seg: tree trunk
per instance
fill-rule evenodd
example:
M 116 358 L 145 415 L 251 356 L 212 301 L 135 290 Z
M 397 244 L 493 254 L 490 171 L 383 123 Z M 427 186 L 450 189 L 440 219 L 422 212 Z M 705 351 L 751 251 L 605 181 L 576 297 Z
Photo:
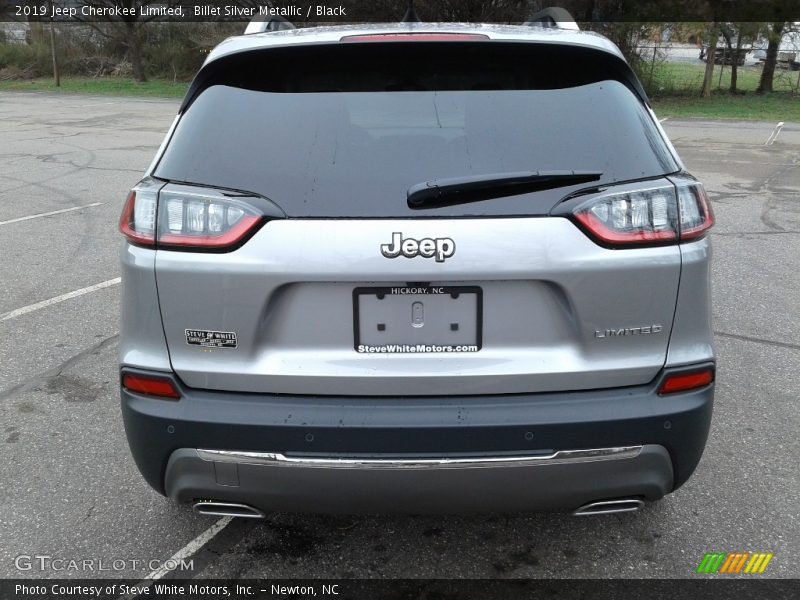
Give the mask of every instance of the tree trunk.
M 738 65 L 738 61 L 741 54 L 742 46 L 742 32 L 740 26 L 738 33 L 736 46 L 732 62 L 731 78 L 729 90 L 732 94 L 737 92 Z
M 30 34 L 29 39 L 29 44 L 33 45 L 44 44 L 44 34 L 43 23 L 36 21 L 29 21 L 28 25 Z
M 134 80 L 141 83 L 147 81 L 143 66 L 141 55 L 141 46 L 135 21 L 126 21 L 125 26 L 127 30 L 127 35 L 126 44 L 128 48 L 131 62 Z
M 56 87 L 60 87 L 60 72 L 57 53 L 56 44 L 56 40 L 54 30 L 54 25 L 51 19 L 50 26 L 50 32 L 49 30 L 53 70 L 54 82 Z
M 717 45 L 718 31 L 716 24 L 711 27 L 709 34 L 709 47 L 706 53 L 706 65 L 702 89 L 702 96 L 707 99 L 711 97 L 711 91 L 716 50 Z
M 780 41 L 783 33 L 784 23 L 774 23 L 769 34 L 769 41 L 764 64 L 759 84 L 755 93 L 769 93 L 773 91 L 773 82 L 779 51 Z

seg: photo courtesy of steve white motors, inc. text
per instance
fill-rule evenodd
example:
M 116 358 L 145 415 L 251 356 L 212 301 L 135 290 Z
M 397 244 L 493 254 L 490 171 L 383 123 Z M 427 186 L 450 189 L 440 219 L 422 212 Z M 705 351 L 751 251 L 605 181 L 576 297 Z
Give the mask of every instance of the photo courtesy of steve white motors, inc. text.
M 276 583 L 267 585 L 263 582 L 260 586 L 216 584 L 142 582 L 137 584 L 114 583 L 91 585 L 63 583 L 51 584 L 14 584 L 15 596 L 37 598 L 47 595 L 67 597 L 97 598 L 117 597 L 134 598 L 153 595 L 158 597 L 183 596 L 217 598 L 251 596 L 258 593 L 279 596 L 299 596 L 303 597 L 322 596 L 339 596 L 341 585 L 334 583 L 311 585 L 287 585 Z

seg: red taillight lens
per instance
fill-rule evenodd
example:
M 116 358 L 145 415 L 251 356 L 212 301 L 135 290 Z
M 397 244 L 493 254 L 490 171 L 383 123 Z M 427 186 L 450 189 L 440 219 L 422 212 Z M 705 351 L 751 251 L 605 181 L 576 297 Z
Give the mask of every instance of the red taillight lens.
M 715 224 L 710 202 L 702 184 L 695 182 L 689 184 L 677 186 L 680 221 L 680 235 L 681 241 L 690 241 L 701 237 Z
M 650 189 L 617 192 L 596 197 L 580 205 L 573 213 L 576 220 L 589 235 L 603 245 L 615 247 L 672 243 L 677 241 L 677 212 L 674 189 L 670 186 Z
M 392 33 L 390 34 L 378 34 L 356 35 L 347 36 L 340 38 L 340 42 L 392 42 L 396 41 L 405 42 L 414 41 L 418 42 L 445 41 L 453 42 L 464 41 L 480 41 L 489 40 L 488 36 L 481 34 L 449 33 Z
M 254 233 L 265 220 L 263 214 L 254 206 L 240 198 L 231 197 L 217 190 L 160 184 L 154 185 L 146 181 L 137 185 L 129 195 L 122 212 L 119 226 L 120 230 L 130 243 L 142 246 L 179 250 L 192 249 L 221 252 L 235 249 Z
M 146 395 L 172 399 L 180 399 L 180 393 L 171 380 L 162 378 L 128 373 L 124 373 L 122 379 L 122 386 L 130 391 Z
M 157 193 L 152 191 L 145 191 L 133 189 L 129 195 L 124 205 L 119 224 L 119 230 L 130 243 L 142 246 L 151 247 L 155 246 L 155 234 Z
M 669 394 L 687 391 L 704 387 L 708 385 L 714 381 L 714 373 L 713 369 L 708 369 L 692 373 L 682 373 L 667 376 L 662 383 L 658 391 L 659 395 Z
M 710 202 L 701 184 L 693 180 L 680 180 L 675 185 L 643 189 L 614 190 L 592 198 L 579 205 L 572 213 L 574 219 L 589 236 L 602 245 L 614 248 L 633 246 L 674 244 L 684 241 L 691 241 L 702 237 L 714 223 Z
M 159 200 L 158 235 L 158 246 L 177 249 L 226 250 L 236 247 L 252 234 L 263 221 L 262 215 L 247 203 L 210 191 L 184 191 L 165 189 L 160 193 Z

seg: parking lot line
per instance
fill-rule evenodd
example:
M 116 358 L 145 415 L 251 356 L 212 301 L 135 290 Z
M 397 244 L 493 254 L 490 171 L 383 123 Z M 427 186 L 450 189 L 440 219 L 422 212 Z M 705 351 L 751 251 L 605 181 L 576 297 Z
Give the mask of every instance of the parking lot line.
M 145 579 L 145 581 L 155 581 L 163 577 L 174 570 L 174 566 L 171 569 L 167 567 L 171 565 L 178 565 L 182 561 L 188 559 L 196 553 L 227 526 L 232 521 L 232 517 L 222 517 L 211 526 L 196 537 L 168 559 L 162 562 L 162 566 L 150 573 Z
M 0 221 L 0 226 L 18 222 L 25 221 L 37 218 L 61 214 L 74 211 L 80 210 L 105 204 L 104 202 L 98 202 L 80 206 L 74 207 L 52 211 L 25 216 L 4 221 Z
M 772 145 L 775 141 L 784 125 L 784 122 L 778 122 L 776 126 L 770 135 L 766 140 L 764 145 Z
M 83 295 L 121 283 L 121 278 L 117 277 L 100 283 L 63 294 L 46 300 L 10 311 L 0 315 L 0 322 L 4 322 L 40 309 Z

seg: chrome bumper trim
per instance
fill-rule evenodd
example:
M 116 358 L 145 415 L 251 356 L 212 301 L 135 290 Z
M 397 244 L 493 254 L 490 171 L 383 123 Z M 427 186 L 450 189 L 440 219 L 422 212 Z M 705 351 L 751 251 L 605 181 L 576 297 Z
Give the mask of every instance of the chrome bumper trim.
M 440 469 L 506 467 L 563 464 L 634 458 L 641 452 L 643 446 L 626 446 L 609 448 L 574 450 L 562 450 L 546 455 L 440 458 L 382 458 L 378 457 L 350 458 L 337 458 L 302 456 L 289 456 L 279 453 L 197 449 L 198 456 L 205 461 L 285 467 L 364 469 Z

